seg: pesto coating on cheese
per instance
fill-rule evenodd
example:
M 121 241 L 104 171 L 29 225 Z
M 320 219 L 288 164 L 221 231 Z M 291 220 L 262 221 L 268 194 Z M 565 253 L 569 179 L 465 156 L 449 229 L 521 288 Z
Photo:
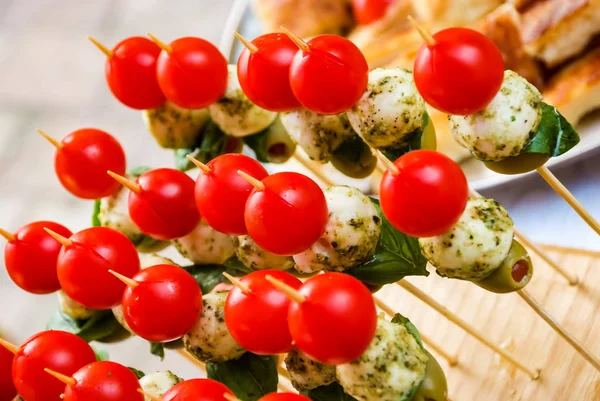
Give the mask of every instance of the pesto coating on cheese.
M 221 264 L 226 260 L 233 256 L 235 250 L 230 236 L 217 231 L 208 225 L 203 218 L 190 234 L 174 240 L 173 244 L 182 256 L 197 264 Z
M 168 101 L 164 105 L 157 108 L 143 111 L 142 116 L 146 126 L 157 142 L 161 147 L 170 149 L 193 148 L 196 144 L 202 134 L 204 128 L 210 119 L 210 115 L 207 109 L 203 109 L 191 110 L 182 108 Z
M 247 267 L 253 270 L 273 269 L 278 270 L 286 270 L 291 268 L 295 264 L 291 256 L 287 256 L 277 255 L 265 250 L 257 245 L 248 234 L 242 236 L 232 237 L 233 244 L 235 248 L 235 253 L 239 261 Z
M 322 386 L 328 385 L 336 381 L 336 370 L 335 366 L 326 365 L 312 360 L 298 350 L 294 349 L 286 355 L 285 361 L 285 365 L 290 375 L 292 386 L 299 391 L 307 391 Z
M 146 394 L 156 397 L 161 397 L 173 386 L 183 381 L 183 379 L 177 376 L 170 371 L 166 370 L 153 373 L 144 376 L 139 381 L 142 388 Z M 145 401 L 152 401 L 149 397 L 145 396 Z

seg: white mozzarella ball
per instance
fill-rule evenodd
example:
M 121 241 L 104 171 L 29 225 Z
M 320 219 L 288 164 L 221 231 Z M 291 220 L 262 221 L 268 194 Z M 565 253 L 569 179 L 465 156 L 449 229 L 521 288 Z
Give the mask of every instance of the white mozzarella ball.
M 221 264 L 235 254 L 235 250 L 230 236 L 219 232 L 210 227 L 203 218 L 192 232 L 185 236 L 174 240 L 173 243 L 182 256 L 197 264 Z
M 241 88 L 238 79 L 236 65 L 228 65 L 228 79 L 227 88 L 222 97 L 213 104 L 209 106 L 210 114 L 213 120 L 224 133 L 236 137 L 243 137 L 257 133 L 267 128 L 277 118 L 277 113 L 266 110 L 252 103 L 244 93 Z
M 62 289 L 57 292 L 59 300 L 59 306 L 62 313 L 74 319 L 79 320 L 85 320 L 91 318 L 96 312 L 96 310 L 85 307 L 67 295 Z
M 513 71 L 507 70 L 500 90 L 489 105 L 484 109 L 474 114 L 465 116 L 449 115 L 449 122 L 452 135 L 459 144 L 466 148 L 477 158 L 486 161 L 497 161 L 512 156 L 518 155 L 534 137 L 541 118 L 541 106 L 542 96 L 538 89 L 522 77 Z
M 303 108 L 294 111 L 281 113 L 280 118 L 281 122 L 294 142 L 301 147 L 310 159 L 324 163 L 328 162 L 331 158 L 332 152 L 336 150 L 346 139 L 354 135 L 346 114 L 334 115 L 321 115 Z
M 273 269 L 278 270 L 285 270 L 289 269 L 293 266 L 294 262 L 291 256 L 285 256 L 274 254 L 259 247 L 250 236 L 244 234 L 243 236 L 233 237 L 233 242 L 235 249 L 235 253 L 240 262 L 245 266 L 253 270 Z
M 297 271 L 304 273 L 310 273 L 322 270 L 333 270 L 342 271 L 360 265 L 366 261 L 373 255 L 381 234 L 381 218 L 372 201 L 358 189 L 346 186 L 333 186 L 324 190 L 329 211 L 329 215 L 325 232 L 321 238 L 307 250 L 299 254 L 293 256 Z
M 450 231 L 442 235 L 418 239 L 423 254 L 442 276 L 468 280 L 478 280 L 484 278 L 501 265 L 508 254 L 512 243 L 514 232 L 514 224 L 505 208 L 492 199 L 478 198 L 468 200 L 466 208 L 460 219 Z
M 167 101 L 164 105 L 155 109 L 145 110 L 141 113 L 146 126 L 161 147 L 170 149 L 191 148 L 195 147 L 206 125 L 210 119 L 210 115 L 207 108 L 193 110 L 185 109 Z
M 336 370 L 337 379 L 346 393 L 361 401 L 395 401 L 407 399 L 424 379 L 428 357 L 422 347 L 404 325 L 390 322 L 379 317 L 375 336 L 368 348 L 360 358 L 347 364 L 337 365 Z
M 142 388 L 146 394 L 156 397 L 162 397 L 169 389 L 183 380 L 183 379 L 177 376 L 170 371 L 166 370 L 148 374 L 141 378 L 139 381 Z M 149 397 L 145 396 L 145 401 L 152 401 Z
M 183 341 L 186 349 L 199 360 L 205 363 L 218 363 L 240 358 L 246 351 L 234 339 L 230 334 L 227 328 L 225 320 L 224 309 L 225 302 L 228 292 L 213 292 L 203 296 L 203 303 L 202 316 L 190 332 L 183 337 Z
M 407 70 L 399 68 L 379 68 L 370 72 L 367 89 L 365 93 L 359 101 L 347 114 L 353 128 L 363 139 L 366 143 L 375 148 L 386 148 L 400 145 L 406 142 L 408 136 L 424 126 L 424 115 L 426 111 L 425 104 L 416 87 L 412 73 Z
M 336 371 L 335 366 L 326 365 L 312 360 L 298 350 L 294 349 L 286 355 L 285 362 L 286 368 L 290 374 L 291 382 L 294 388 L 299 391 L 304 391 L 313 389 L 322 386 L 328 385 L 336 381 Z

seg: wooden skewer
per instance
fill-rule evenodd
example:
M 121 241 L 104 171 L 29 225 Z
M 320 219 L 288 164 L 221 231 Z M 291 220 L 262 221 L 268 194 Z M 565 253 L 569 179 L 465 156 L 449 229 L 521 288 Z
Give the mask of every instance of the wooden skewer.
M 139 388 L 137 391 L 143 395 L 144 397 L 148 398 L 152 401 L 162 401 L 161 398 L 145 392 L 143 389 Z
M 252 292 L 248 284 L 243 282 L 242 281 L 226 272 L 222 272 L 223 276 L 227 278 L 234 286 L 239 288 L 244 294 L 251 294 Z
M 49 142 L 58 149 L 62 148 L 62 144 L 57 140 L 54 138 L 53 138 L 40 129 L 37 129 L 36 131 Z
M 206 174 L 208 174 L 212 172 L 211 168 L 205 164 L 199 161 L 190 155 L 186 155 L 187 158 L 203 172 Z
M 479 341 L 500 355 L 521 370 L 527 373 L 533 380 L 537 380 L 541 374 L 539 370 L 534 371 L 528 368 L 513 355 L 490 340 L 481 332 L 470 325 L 465 321 L 447 308 L 426 294 L 410 283 L 404 280 L 402 280 L 397 282 L 397 284 L 424 302 L 437 311 L 449 320 L 460 327 Z
M 306 52 L 310 50 L 310 48 L 306 42 L 305 42 L 300 38 L 292 33 L 284 27 L 280 25 L 280 29 L 298 46 L 302 51 Z
M 8 231 L 1 228 L 0 229 L 0 235 L 6 239 L 8 241 L 13 241 L 17 238 L 16 237 L 13 233 L 8 232 Z
M 582 344 L 562 327 L 558 321 L 553 317 L 524 289 L 517 291 L 517 292 L 520 297 L 545 321 L 585 359 L 593 365 L 596 370 L 600 371 L 600 360 L 589 352 Z
M 259 180 L 255 178 L 241 170 L 237 170 L 238 174 L 242 176 L 245 179 L 258 190 L 264 190 L 265 188 L 264 184 Z
M 113 270 L 109 268 L 108 272 L 115 276 L 118 279 L 131 288 L 136 288 L 139 284 L 138 282 Z
M 436 344 L 432 342 L 429 338 L 420 333 L 422 341 L 426 343 L 428 347 L 448 361 L 449 366 L 456 366 L 458 363 L 458 358 L 448 353 L 442 348 Z M 396 315 L 395 311 L 388 305 L 383 301 L 377 297 L 373 297 L 377 306 L 389 316 L 392 317 Z
M 594 218 L 574 196 L 554 175 L 545 165 L 537 169 L 537 171 L 542 177 L 579 215 L 599 236 L 600 234 L 600 224 Z
M 395 176 L 399 174 L 400 172 L 396 165 L 385 156 L 379 151 L 377 150 L 375 153 L 377 157 L 386 170 L 388 170 Z M 383 173 L 381 174 L 385 173 L 385 170 L 380 172 Z M 376 166 L 380 168 L 382 167 Z
M 114 56 L 114 52 L 110 49 L 92 37 L 88 35 L 87 39 L 91 42 L 101 51 L 109 58 L 111 58 Z
M 297 151 L 293 154 L 293 158 L 312 173 L 320 180 L 328 186 L 334 186 L 337 184 L 324 174 L 309 160 L 304 156 Z
M 430 47 L 435 45 L 437 43 L 436 42 L 431 33 L 423 26 L 415 20 L 412 16 L 408 16 L 409 21 L 418 32 L 426 44 L 426 45 Z
M 0 346 L 2 346 L 12 353 L 15 354 L 19 352 L 20 351 L 20 347 L 13 344 L 1 338 L 0 339 Z
M 142 191 L 141 186 L 135 182 L 127 178 L 117 174 L 111 171 L 107 171 L 107 174 L 113 178 L 117 181 L 122 185 L 132 191 L 132 192 L 139 193 Z
M 240 34 L 238 32 L 234 32 L 234 36 L 244 45 L 244 47 L 248 49 L 251 54 L 255 53 L 259 50 L 258 47 L 246 39 Z
M 147 34 L 154 43 L 155 43 L 163 50 L 167 53 L 171 53 L 172 52 L 172 48 L 167 44 L 163 42 L 156 37 L 152 34 L 151 33 L 147 33 Z
M 67 385 L 72 386 L 76 384 L 78 382 L 73 377 L 67 376 L 60 373 L 44 367 L 44 371 L 62 382 Z
M 227 401 L 240 401 L 236 396 L 228 393 L 224 393 L 223 396 Z
M 65 247 L 68 247 L 73 245 L 73 241 L 45 227 L 43 229 L 51 236 Z
M 270 275 L 268 275 L 264 278 L 275 287 L 281 291 L 286 295 L 292 300 L 300 304 L 304 303 L 306 300 L 305 296 L 303 295 L 297 290 L 283 282 L 277 279 Z

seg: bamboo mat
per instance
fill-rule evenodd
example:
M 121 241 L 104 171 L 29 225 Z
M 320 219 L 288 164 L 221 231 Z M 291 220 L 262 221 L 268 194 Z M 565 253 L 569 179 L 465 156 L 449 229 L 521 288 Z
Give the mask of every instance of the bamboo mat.
M 512 352 L 531 369 L 541 368 L 541 378 L 534 382 L 524 373 L 517 370 L 442 316 L 396 285 L 388 285 L 377 294 L 398 312 L 410 318 L 421 332 L 450 353 L 458 355 L 459 365 L 451 368 L 441 357 L 436 355 L 447 374 L 450 398 L 454 401 L 514 401 L 518 400 L 537 401 L 600 401 L 600 374 L 578 354 L 540 318 L 529 307 L 517 294 L 497 295 L 486 291 L 470 283 L 440 278 L 433 272 L 428 278 L 409 278 L 410 281 Z M 600 252 L 585 251 L 576 249 L 544 246 L 554 259 L 578 275 L 582 282 L 579 286 L 571 287 L 536 255 L 532 255 L 535 271 L 528 290 L 562 325 L 576 337 L 595 355 L 600 356 L 600 283 Z

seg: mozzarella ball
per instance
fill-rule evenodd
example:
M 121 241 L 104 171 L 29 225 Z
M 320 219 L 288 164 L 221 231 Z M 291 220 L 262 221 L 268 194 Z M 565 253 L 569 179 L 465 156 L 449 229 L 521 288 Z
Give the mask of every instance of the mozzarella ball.
M 230 236 L 219 232 L 210 227 L 203 218 L 192 232 L 185 236 L 177 239 L 172 242 L 181 255 L 196 264 L 221 264 L 235 254 L 235 250 Z
M 146 126 L 161 147 L 170 149 L 191 148 L 195 147 L 202 134 L 203 130 L 210 119 L 210 115 L 207 108 L 192 110 L 182 108 L 168 101 L 164 105 L 158 108 L 143 111 L 142 116 Z
M 285 362 L 286 368 L 290 375 L 291 382 L 294 388 L 299 391 L 307 391 L 322 386 L 328 385 L 336 381 L 336 371 L 335 366 L 326 365 L 312 360 L 298 350 L 294 349 L 286 355 Z
M 346 186 L 333 186 L 324 190 L 329 212 L 325 234 L 307 250 L 299 254 L 293 256 L 297 271 L 304 273 L 310 273 L 322 270 L 329 270 L 342 271 L 363 264 L 373 255 L 381 234 L 382 223 L 379 214 L 372 201 L 358 189 Z
M 437 236 L 418 239 L 423 254 L 436 269 L 441 276 L 467 280 L 479 280 L 484 278 L 501 265 L 510 250 L 514 233 L 514 224 L 505 208 L 492 199 L 476 198 L 468 201 L 465 211 L 454 227 L 447 233 Z
M 426 366 L 428 359 L 427 355 L 415 338 L 408 330 L 405 325 L 390 322 L 379 317 L 374 339 L 361 357 L 347 364 L 337 365 L 336 370 L 337 379 L 346 393 L 361 401 L 395 401 L 407 399 L 425 378 Z
M 239 261 L 247 267 L 253 270 L 273 269 L 278 270 L 285 270 L 289 269 L 293 266 L 294 262 L 291 256 L 285 256 L 277 255 L 263 249 L 257 245 L 251 237 L 247 235 L 233 237 L 233 242 L 235 249 L 235 253 Z
M 310 159 L 323 163 L 327 163 L 331 158 L 333 152 L 348 138 L 354 135 L 346 114 L 334 115 L 321 115 L 303 108 L 294 111 L 281 113 L 280 118 L 281 122 L 294 142 L 301 147 Z
M 461 145 L 466 148 L 477 158 L 484 161 L 497 161 L 512 156 L 518 155 L 534 137 L 542 115 L 541 108 L 542 95 L 537 88 L 513 71 L 507 70 L 500 90 L 489 105 L 484 109 L 474 114 L 465 116 L 449 116 L 450 129 L 455 140 Z
M 274 121 L 277 116 L 277 112 L 272 112 L 259 107 L 250 101 L 241 89 L 238 79 L 236 65 L 229 65 L 228 83 L 226 91 L 218 101 L 209 106 L 210 114 L 213 120 L 223 132 L 229 135 L 237 137 L 243 137 L 257 133 L 267 128 Z
M 125 319 L 122 305 L 118 305 L 118 306 L 112 308 L 112 312 L 115 318 L 121 326 L 125 329 L 133 336 L 137 335 L 136 334 L 131 328 L 128 324 Z
M 146 375 L 139 380 L 141 386 L 146 394 L 156 397 L 162 397 L 169 389 L 183 380 L 183 379 L 177 376 L 167 369 L 166 371 L 161 371 Z M 145 401 L 152 401 L 149 397 L 145 396 Z
M 61 312 L 65 315 L 77 320 L 86 320 L 92 317 L 96 312 L 96 310 L 85 307 L 79 303 L 68 296 L 62 289 L 57 292 L 59 300 L 59 305 Z
M 228 292 L 213 292 L 203 296 L 203 303 L 202 316 L 190 332 L 183 337 L 183 342 L 186 349 L 199 360 L 205 363 L 218 363 L 240 358 L 246 351 L 233 338 L 228 331 L 225 320 L 224 311 L 225 302 Z
M 363 139 L 370 146 L 377 149 L 391 147 L 405 143 L 409 135 L 424 127 L 424 115 L 426 111 L 425 103 L 417 90 L 412 73 L 408 70 L 399 68 L 379 68 L 370 72 L 367 89 L 365 93 L 359 101 L 347 114 L 353 128 Z

